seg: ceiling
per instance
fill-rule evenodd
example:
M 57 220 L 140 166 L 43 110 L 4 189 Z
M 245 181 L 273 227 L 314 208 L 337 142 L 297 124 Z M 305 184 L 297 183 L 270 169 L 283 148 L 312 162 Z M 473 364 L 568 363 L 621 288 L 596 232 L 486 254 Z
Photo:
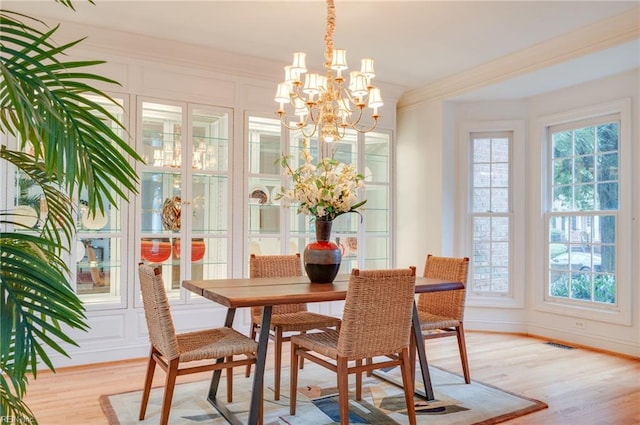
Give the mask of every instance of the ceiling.
M 350 66 L 354 68 L 362 57 L 375 58 L 377 79 L 410 90 L 426 86 L 530 47 L 545 43 L 583 27 L 638 7 L 637 1 L 375 1 L 336 0 L 336 26 L 333 46 L 346 49 Z M 51 0 L 3 0 L 2 9 L 19 11 L 55 22 L 69 21 L 225 50 L 288 64 L 294 51 L 307 51 L 307 66 L 321 72 L 323 58 L 326 17 L 326 3 L 316 0 L 281 1 L 95 0 L 95 6 L 84 0 L 74 0 L 75 12 Z M 609 52 L 606 67 L 598 56 L 592 54 L 565 66 L 547 70 L 575 82 L 575 76 L 566 66 L 585 68 L 592 64 L 602 68 L 593 76 L 582 75 L 587 79 L 638 67 L 640 54 L 637 40 L 622 50 Z M 524 90 L 532 84 L 516 79 L 508 85 L 489 86 L 475 92 L 475 96 L 499 96 L 500 92 L 513 94 L 516 88 Z M 538 73 L 530 77 L 545 81 L 554 81 Z

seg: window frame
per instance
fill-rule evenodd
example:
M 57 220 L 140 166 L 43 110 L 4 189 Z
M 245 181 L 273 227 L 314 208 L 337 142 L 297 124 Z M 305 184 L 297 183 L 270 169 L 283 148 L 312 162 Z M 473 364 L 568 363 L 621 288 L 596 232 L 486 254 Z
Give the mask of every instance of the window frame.
M 618 100 L 539 117 L 534 121 L 533 136 L 540 144 L 540 215 L 537 224 L 538 231 L 535 249 L 539 254 L 534 256 L 532 282 L 537 282 L 535 296 L 535 310 L 575 317 L 631 326 L 631 308 L 632 280 L 631 232 L 622 229 L 632 229 L 631 146 L 631 98 Z M 617 288 L 616 292 L 617 304 L 613 306 L 605 304 L 586 302 L 578 302 L 574 300 L 548 296 L 548 224 L 551 211 L 550 196 L 552 166 L 551 159 L 550 127 L 574 123 L 576 127 L 588 120 L 614 115 L 619 117 L 619 207 L 616 213 L 618 217 L 616 233 Z M 593 215 L 585 211 L 583 215 Z
M 510 258 L 509 269 L 509 288 L 507 292 L 503 293 L 479 292 L 467 291 L 466 305 L 476 307 L 507 308 L 523 308 L 525 304 L 525 258 L 520 253 L 525 252 L 525 189 L 525 173 L 514 170 L 525 170 L 525 122 L 521 120 L 466 122 L 461 125 L 459 131 L 461 174 L 459 201 L 460 209 L 463 213 L 459 219 L 461 229 L 458 236 L 458 244 L 461 248 L 461 252 L 470 257 L 469 282 L 473 280 L 473 230 L 472 195 L 473 168 L 472 134 L 483 134 L 510 133 L 511 143 L 509 156 L 509 209 L 507 213 L 500 213 L 500 215 L 509 217 L 510 223 L 509 254 Z

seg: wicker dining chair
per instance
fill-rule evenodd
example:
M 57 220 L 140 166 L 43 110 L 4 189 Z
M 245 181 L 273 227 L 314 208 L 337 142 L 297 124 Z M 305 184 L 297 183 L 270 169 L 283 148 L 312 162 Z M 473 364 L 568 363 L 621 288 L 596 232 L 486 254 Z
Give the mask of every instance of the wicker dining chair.
M 415 286 L 415 267 L 405 269 L 361 271 L 353 268 L 349 282 L 340 329 L 294 336 L 291 340 L 291 364 L 297 364 L 299 356 L 337 373 L 339 400 L 340 424 L 345 425 L 349 423 L 348 374 L 356 374 L 356 400 L 362 400 L 362 372 L 395 366 L 400 366 L 409 422 L 416 425 L 416 419 L 413 395 L 414 385 L 411 375 L 410 355 L 409 351 Z M 295 416 L 297 393 L 298 369 L 292 367 L 290 385 L 290 414 Z M 372 358 L 372 362 L 363 365 L 363 359 Z
M 226 369 L 228 402 L 232 402 L 232 368 L 255 363 L 256 359 L 257 343 L 253 340 L 231 328 L 223 327 L 185 333 L 176 333 L 160 268 L 140 263 L 139 268 L 140 285 L 151 346 L 140 410 L 139 420 L 144 420 L 156 364 L 164 370 L 166 375 L 161 413 L 160 425 L 167 425 L 177 376 L 205 371 Z M 191 361 L 198 361 L 195 365 L 181 366 Z M 202 360 L 211 360 L 211 362 L 199 362 Z M 243 357 L 233 360 L 236 355 Z M 225 361 L 217 362 L 218 358 Z
M 290 340 L 291 336 L 285 336 L 284 332 L 291 332 L 304 333 L 310 330 L 332 328 L 340 328 L 340 319 L 332 316 L 324 315 L 307 311 L 307 305 L 303 304 L 278 305 L 273 307 L 271 321 L 270 338 L 275 342 L 274 391 L 274 399 L 279 401 L 280 397 L 281 367 L 282 361 L 282 343 Z M 250 278 L 275 277 L 285 277 L 302 276 L 302 267 L 300 254 L 284 255 L 269 255 L 259 256 L 251 253 L 250 260 Z M 262 307 L 251 307 L 251 338 L 255 339 L 262 320 Z M 249 376 L 251 366 L 249 364 L 245 376 Z
M 463 324 L 466 289 L 460 289 L 438 292 L 423 293 L 418 296 L 417 310 L 424 340 L 450 336 L 457 336 L 459 350 L 465 382 L 469 384 L 471 382 L 465 341 Z M 461 282 L 466 286 L 469 262 L 469 257 L 439 257 L 428 254 L 424 270 L 424 277 L 457 281 Z

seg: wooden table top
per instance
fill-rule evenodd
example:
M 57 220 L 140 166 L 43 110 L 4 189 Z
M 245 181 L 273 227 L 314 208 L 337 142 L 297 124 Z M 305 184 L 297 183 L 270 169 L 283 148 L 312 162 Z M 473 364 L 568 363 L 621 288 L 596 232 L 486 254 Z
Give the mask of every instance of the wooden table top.
M 181 285 L 188 290 L 227 307 L 232 308 L 299 303 L 337 301 L 345 299 L 350 276 L 346 275 L 338 275 L 332 284 L 320 283 L 310 283 L 307 276 L 303 276 L 284 278 L 247 278 L 203 280 L 185 280 Z M 463 289 L 464 285 L 460 282 L 420 277 L 416 277 L 416 294 L 421 293 Z

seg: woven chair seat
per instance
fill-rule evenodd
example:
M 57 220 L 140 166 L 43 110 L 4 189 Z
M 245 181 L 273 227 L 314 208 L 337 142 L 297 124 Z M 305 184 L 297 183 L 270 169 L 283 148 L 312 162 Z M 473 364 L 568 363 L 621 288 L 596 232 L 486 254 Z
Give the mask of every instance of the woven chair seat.
M 421 325 L 421 330 L 430 330 L 446 328 L 455 327 L 459 325 L 460 321 L 453 318 L 436 315 L 423 311 L 419 311 L 418 314 Z
M 181 362 L 186 362 L 207 359 L 228 357 L 257 351 L 257 343 L 244 335 L 231 328 L 219 328 L 200 331 L 177 334 L 177 341 L 179 349 Z
M 325 327 L 334 327 L 340 325 L 340 319 L 324 315 L 306 311 L 300 311 L 302 312 L 283 314 L 273 315 L 271 322 L 271 330 L 278 326 L 281 327 L 283 332 L 288 332 L 293 331 L 300 332 L 304 332 Z
M 322 332 L 300 335 L 291 336 L 291 341 L 299 346 L 308 350 L 314 351 L 320 354 L 333 359 L 337 358 L 337 347 L 339 335 L 339 331 L 335 330 L 329 330 Z

